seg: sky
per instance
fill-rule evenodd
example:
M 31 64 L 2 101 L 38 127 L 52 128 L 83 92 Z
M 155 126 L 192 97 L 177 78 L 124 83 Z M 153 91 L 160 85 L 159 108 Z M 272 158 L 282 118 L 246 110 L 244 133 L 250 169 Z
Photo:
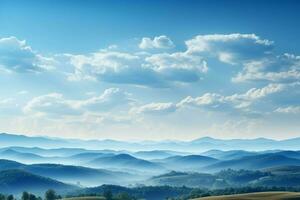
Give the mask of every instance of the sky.
M 189 140 L 206 136 L 221 138 L 249 138 L 264 137 L 276 139 L 284 139 L 300 136 L 300 13 L 300 2 L 295 0 L 278 1 L 238 0 L 188 0 L 184 1 L 108 0 L 97 1 L 93 0 L 44 0 L 38 1 L 0 0 L 0 132 L 57 137 L 89 139 L 146 140 Z

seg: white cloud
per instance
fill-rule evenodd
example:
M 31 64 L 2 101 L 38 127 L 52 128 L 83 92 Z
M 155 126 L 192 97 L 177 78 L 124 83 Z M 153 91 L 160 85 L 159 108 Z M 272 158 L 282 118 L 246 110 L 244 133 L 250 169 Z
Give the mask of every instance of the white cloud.
M 76 101 L 68 100 L 65 99 L 62 94 L 56 93 L 52 93 L 50 94 L 39 96 L 34 98 L 30 101 L 27 104 L 23 109 L 25 113 L 34 113 L 38 115 L 44 115 L 42 114 L 53 115 L 59 115 L 63 116 L 68 115 L 78 115 L 82 113 L 80 109 L 79 111 L 78 105 Z
M 204 95 L 197 97 L 194 98 L 190 96 L 184 99 L 178 103 L 178 106 L 182 107 L 183 106 L 193 106 L 208 107 L 222 110 L 221 106 L 228 108 L 229 107 L 233 108 L 242 109 L 248 107 L 254 102 L 259 99 L 266 97 L 269 95 L 280 92 L 284 90 L 285 86 L 281 84 L 270 84 L 262 88 L 252 88 L 247 91 L 247 92 L 240 94 L 235 94 L 226 96 L 214 93 L 205 93 Z
M 261 81 L 284 82 L 291 82 L 300 80 L 300 56 L 296 56 L 292 54 L 284 54 L 284 55 L 266 58 L 245 63 L 242 71 L 240 72 L 234 77 L 231 79 L 235 82 L 252 81 L 260 80 Z
M 80 80 L 85 79 L 102 81 L 112 83 L 125 84 L 140 85 L 152 87 L 165 87 L 177 82 L 186 83 L 194 82 L 198 81 L 203 73 L 207 72 L 208 69 L 205 61 L 201 57 L 189 55 L 185 53 L 180 52 L 169 54 L 166 53 L 150 55 L 146 54 L 133 54 L 114 51 L 103 50 L 89 55 L 69 55 L 71 64 L 74 66 L 74 73 L 69 76 L 69 80 Z
M 95 97 L 79 102 L 79 107 L 90 110 L 91 111 L 106 111 L 119 106 L 126 105 L 131 102 L 134 102 L 134 100 L 130 98 L 130 94 L 125 92 L 124 92 L 118 88 L 109 88 L 104 91 L 100 96 Z
M 198 97 L 192 98 L 194 97 L 189 96 L 185 98 L 177 104 L 179 105 L 177 106 L 183 106 L 187 105 L 198 106 L 215 105 L 223 102 L 224 101 L 224 97 L 222 95 L 214 93 L 206 93 L 203 95 Z
M 164 75 L 167 79 L 180 81 L 185 82 L 194 82 L 198 80 L 201 75 L 202 74 L 207 72 L 208 68 L 206 63 L 201 57 L 197 56 L 190 55 L 186 53 L 176 52 L 178 53 L 166 54 L 168 53 L 159 54 L 155 54 L 146 58 L 145 60 L 152 65 L 155 71 Z
M 32 72 L 36 73 L 53 67 L 52 65 L 54 61 L 52 58 L 43 57 L 32 50 L 30 46 L 27 45 L 25 41 L 21 41 L 14 37 L 10 37 L 6 38 L 0 38 L 0 68 L 4 71 L 8 72 L 27 73 L 32 73 Z
M 176 111 L 177 107 L 175 104 L 168 102 L 170 103 L 152 103 L 148 104 L 138 107 L 136 107 L 132 108 L 130 112 L 132 113 L 143 114 L 147 114 L 158 115 L 171 113 Z
M 39 115 L 61 116 L 65 116 L 80 115 L 86 112 L 102 112 L 109 111 L 114 108 L 120 106 L 125 106 L 134 100 L 129 98 L 129 93 L 124 92 L 117 88 L 109 88 L 104 91 L 100 96 L 92 97 L 88 99 L 82 100 L 77 100 L 67 99 L 61 94 L 57 93 L 53 93 L 36 97 L 29 101 L 24 108 L 24 112 L 29 114 L 31 113 Z
M 289 106 L 287 107 L 280 107 L 275 110 L 275 112 L 289 114 L 300 114 L 300 106 Z
M 155 48 L 160 49 L 166 49 L 175 47 L 175 46 L 171 39 L 164 35 L 159 36 L 155 37 L 154 37 L 153 41 L 151 38 L 146 37 L 142 38 L 142 40 L 139 45 L 139 48 L 144 49 L 151 49 Z
M 254 103 L 263 98 L 267 97 L 272 94 L 278 93 L 282 91 L 293 85 L 274 84 L 270 84 L 266 86 L 261 88 L 250 88 L 247 92 L 239 94 L 237 93 L 232 95 L 228 95 L 228 96 L 215 93 L 206 93 L 201 96 L 195 97 L 188 96 L 177 103 L 167 102 L 169 103 L 159 103 L 161 102 L 147 104 L 137 107 L 133 107 L 130 111 L 131 113 L 142 114 L 154 114 L 161 115 L 175 112 L 176 111 L 181 108 L 188 107 L 196 107 L 205 108 L 217 111 L 228 111 L 239 110 L 248 111 L 249 106 Z
M 198 54 L 209 55 L 215 57 L 217 57 L 220 61 L 231 64 L 236 64 L 242 61 L 252 60 L 253 59 L 268 55 L 270 51 L 273 47 L 273 43 L 272 41 L 260 39 L 259 37 L 254 34 L 244 34 L 237 33 L 225 35 L 223 34 L 203 35 L 199 35 L 192 39 L 186 41 L 187 48 L 187 52 L 191 54 Z
M 298 56 L 291 54 L 276 55 L 273 42 L 265 39 L 262 39 L 258 36 L 254 34 L 243 34 L 237 33 L 235 34 L 231 34 L 225 35 L 221 34 L 207 35 L 199 35 L 190 40 L 186 41 L 187 48 L 187 52 L 192 55 L 200 55 L 206 59 L 210 57 L 216 58 L 220 61 L 228 64 L 241 66 L 242 68 L 232 79 L 233 82 L 253 81 L 282 82 L 290 81 L 288 82 L 298 81 L 300 78 L 300 56 Z

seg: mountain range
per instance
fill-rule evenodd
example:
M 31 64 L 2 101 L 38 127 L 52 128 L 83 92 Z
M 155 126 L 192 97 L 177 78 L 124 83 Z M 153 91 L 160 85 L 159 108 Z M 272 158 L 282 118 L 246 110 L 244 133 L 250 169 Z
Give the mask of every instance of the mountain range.
M 98 185 L 113 184 L 121 186 L 165 186 L 180 187 L 184 186 L 214 189 L 220 189 L 228 187 L 255 186 L 278 187 L 300 187 L 300 152 L 297 145 L 298 138 L 280 141 L 261 138 L 250 140 L 223 140 L 206 137 L 187 142 L 177 141 L 168 141 L 154 142 L 148 141 L 139 143 L 108 140 L 83 140 L 37 137 L 30 137 L 22 135 L 0 134 L 0 192 L 7 190 L 8 192 L 19 193 L 26 189 L 40 194 L 50 187 L 62 192 L 79 190 L 88 191 L 87 187 L 99 188 Z M 291 143 L 290 148 L 283 148 Z
M 224 150 L 232 150 L 241 149 L 251 151 L 258 151 L 279 149 L 284 150 L 296 150 L 299 148 L 300 138 L 295 138 L 284 140 L 275 140 L 263 138 L 249 139 L 230 139 L 226 140 L 220 139 L 216 139 L 209 137 L 205 137 L 190 141 L 148 141 L 132 142 L 128 141 L 106 140 L 90 140 L 68 139 L 57 138 L 41 137 L 33 137 L 3 133 L 0 133 L 0 146 L 3 147 L 15 146 L 49 148 L 78 148 L 99 149 L 100 146 L 103 149 L 121 150 L 134 151 L 167 150 L 182 152 L 183 148 L 185 152 L 201 152 L 213 149 Z

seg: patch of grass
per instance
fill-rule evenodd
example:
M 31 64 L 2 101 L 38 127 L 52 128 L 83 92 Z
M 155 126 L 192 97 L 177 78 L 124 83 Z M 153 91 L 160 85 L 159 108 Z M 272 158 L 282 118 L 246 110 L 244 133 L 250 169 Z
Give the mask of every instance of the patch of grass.
M 105 197 L 95 196 L 87 196 L 85 197 L 77 197 L 65 198 L 62 200 L 105 200 Z
M 300 200 L 300 193 L 298 192 L 261 192 L 257 193 L 250 193 L 244 194 L 230 195 L 218 196 L 206 197 L 195 199 L 196 200 L 259 200 L 263 199 L 272 200 Z

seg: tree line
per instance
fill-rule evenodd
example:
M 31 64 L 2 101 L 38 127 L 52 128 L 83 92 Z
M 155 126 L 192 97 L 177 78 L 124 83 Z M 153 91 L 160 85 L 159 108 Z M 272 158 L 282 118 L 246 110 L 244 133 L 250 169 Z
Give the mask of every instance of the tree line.
M 56 194 L 56 192 L 54 190 L 50 189 L 45 192 L 44 199 L 42 197 L 38 196 L 35 195 L 26 191 L 23 192 L 21 198 L 21 200 L 52 200 L 61 199 L 61 196 Z M 15 198 L 12 194 L 8 195 L 0 194 L 0 200 L 15 200 L 18 198 Z

